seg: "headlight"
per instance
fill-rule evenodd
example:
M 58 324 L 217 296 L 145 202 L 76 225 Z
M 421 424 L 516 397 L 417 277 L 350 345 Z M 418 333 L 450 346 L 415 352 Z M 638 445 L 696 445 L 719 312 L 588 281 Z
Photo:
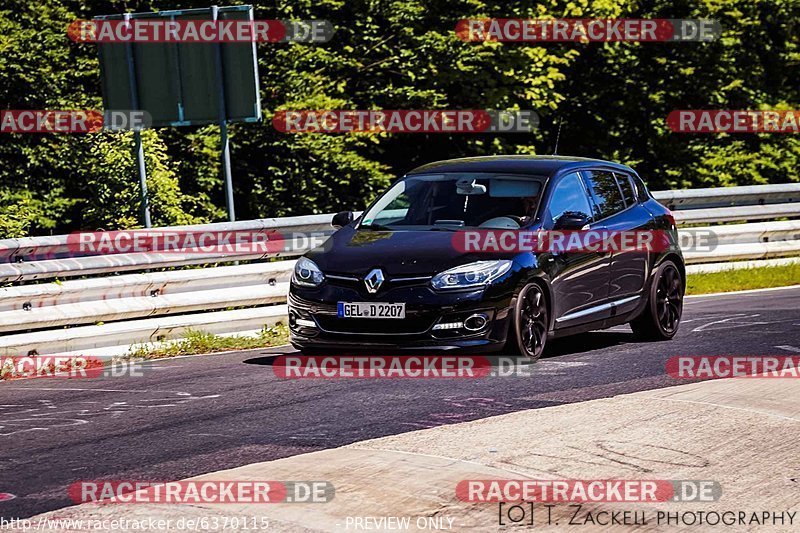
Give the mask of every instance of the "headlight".
M 434 276 L 431 281 L 433 288 L 438 290 L 445 289 L 455 289 L 485 286 L 509 271 L 512 265 L 512 260 L 496 260 L 494 261 L 479 261 L 456 267 L 440 273 Z
M 303 286 L 312 287 L 321 284 L 324 279 L 324 275 L 314 262 L 304 257 L 300 257 L 297 261 L 294 268 L 294 272 L 292 278 L 292 282 L 298 285 Z

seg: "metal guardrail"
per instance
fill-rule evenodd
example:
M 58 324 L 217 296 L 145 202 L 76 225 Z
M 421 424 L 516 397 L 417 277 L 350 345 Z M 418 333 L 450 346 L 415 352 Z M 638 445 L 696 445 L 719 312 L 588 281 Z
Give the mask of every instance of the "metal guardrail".
M 330 225 L 331 215 L 315 215 L 311 217 L 301 217 L 320 221 L 293 225 L 278 226 L 282 221 L 291 219 L 269 219 L 272 225 L 267 236 L 279 242 L 288 237 L 285 248 L 267 253 L 255 252 L 236 253 L 230 252 L 202 252 L 195 248 L 163 252 L 159 251 L 66 257 L 51 259 L 49 254 L 62 255 L 69 253 L 61 250 L 66 244 L 56 244 L 46 252 L 31 246 L 24 249 L 27 255 L 6 255 L 12 262 L 0 263 L 0 283 L 4 283 L 84 276 L 197 265 L 294 257 L 301 255 L 320 242 L 310 245 L 311 241 L 298 240 L 296 245 L 290 238 L 293 233 L 313 234 L 323 239 L 335 232 Z M 243 221 L 236 229 L 227 231 L 254 232 L 261 228 L 263 220 Z M 214 228 L 210 224 L 192 226 L 190 231 L 197 232 L 226 231 Z M 148 231 L 179 231 L 176 227 L 156 228 Z M 0 241 L 0 255 L 7 252 L 2 249 L 4 241 Z
M 734 205 L 760 205 L 772 203 L 785 203 L 800 202 L 800 183 L 790 183 L 786 184 L 777 184 L 691 189 L 660 191 L 654 191 L 653 196 L 661 203 L 673 210 L 681 209 L 727 207 Z
M 157 272 L 153 269 L 288 257 L 303 254 L 309 246 L 291 246 L 267 253 L 207 253 L 194 249 L 70 257 L 70 235 L 0 240 L 0 281 L 18 284 L 0 289 L 0 334 L 0 354 L 65 353 L 109 354 L 127 350 L 127 346 L 183 336 L 189 328 L 221 334 L 258 330 L 264 325 L 285 320 L 288 281 L 295 261 L 288 260 Z M 660 202 L 679 208 L 674 214 L 677 222 L 683 225 L 769 219 L 800 216 L 800 184 L 654 192 Z M 682 234 L 713 232 L 717 244 L 710 250 L 686 250 L 685 257 L 690 266 L 716 262 L 775 258 L 800 255 L 800 219 L 680 229 Z M 332 234 L 331 215 L 304 216 L 165 228 L 159 230 L 174 232 L 246 232 L 271 237 L 297 233 Z M 28 284 L 24 282 L 80 276 L 86 279 Z M 119 274 L 139 270 L 149 272 Z
M 285 302 L 293 260 L 234 266 L 118 276 L 14 287 L 0 289 L 0 332 L 18 331 L 23 317 L 25 329 L 38 329 L 132 319 L 167 314 L 174 314 Z
M 763 259 L 768 259 L 800 255 L 800 241 L 787 241 L 740 243 L 717 246 L 711 250 L 695 251 L 684 251 L 685 262 L 689 265 L 725 261 L 737 261 Z
M 695 209 L 673 212 L 677 224 L 681 225 L 743 221 L 764 220 L 800 216 L 800 203 L 781 203 L 783 204 L 737 206 L 702 209 Z
M 737 224 L 697 227 L 689 229 L 682 229 L 678 232 L 691 234 L 713 233 L 717 245 L 723 246 L 728 244 L 770 242 L 775 241 L 790 241 L 795 240 L 800 241 L 800 219 L 793 220 Z
M 39 279 L 73 277 L 118 272 L 250 260 L 256 260 L 303 255 L 308 247 L 290 247 L 286 250 L 267 253 L 216 253 L 200 252 L 195 249 L 175 250 L 167 253 L 157 252 L 120 253 L 107 255 L 86 253 L 76 254 L 74 250 L 76 238 L 74 234 L 54 236 L 0 240 L 0 282 L 27 281 Z M 278 239 L 295 234 L 318 232 L 330 234 L 334 231 L 330 225 L 331 215 L 309 215 L 307 216 L 276 218 L 186 226 L 174 226 L 166 228 L 152 228 L 152 232 L 167 231 L 175 233 L 203 232 L 212 233 L 235 232 L 250 234 L 254 238 L 259 234 L 268 239 Z

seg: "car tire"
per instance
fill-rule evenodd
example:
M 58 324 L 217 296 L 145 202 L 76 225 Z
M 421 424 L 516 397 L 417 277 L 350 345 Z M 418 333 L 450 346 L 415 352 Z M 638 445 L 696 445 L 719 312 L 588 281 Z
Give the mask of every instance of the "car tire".
M 667 260 L 660 265 L 653 279 L 645 309 L 637 318 L 630 322 L 631 328 L 638 337 L 644 340 L 651 340 L 655 341 L 672 339 L 678 331 L 682 314 L 684 291 L 685 286 L 679 269 L 673 261 Z
M 520 292 L 516 300 L 513 326 L 514 344 L 518 353 L 534 361 L 538 360 L 544 351 L 547 341 L 549 326 L 549 311 L 547 298 L 543 287 L 537 283 L 528 283 Z

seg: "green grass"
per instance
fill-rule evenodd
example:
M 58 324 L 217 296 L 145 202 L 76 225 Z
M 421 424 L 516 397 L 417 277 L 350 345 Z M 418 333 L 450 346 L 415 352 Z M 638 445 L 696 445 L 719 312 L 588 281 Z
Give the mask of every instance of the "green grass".
M 128 354 L 129 358 L 144 359 L 155 359 L 185 355 L 203 354 L 233 350 L 252 349 L 281 345 L 288 343 L 288 327 L 282 324 L 277 324 L 270 327 L 264 327 L 256 336 L 221 336 L 197 330 L 188 330 L 185 338 L 173 342 L 155 343 L 137 347 Z
M 703 294 L 785 286 L 800 284 L 800 262 L 788 265 L 732 270 L 712 273 L 692 274 L 688 275 L 686 294 Z

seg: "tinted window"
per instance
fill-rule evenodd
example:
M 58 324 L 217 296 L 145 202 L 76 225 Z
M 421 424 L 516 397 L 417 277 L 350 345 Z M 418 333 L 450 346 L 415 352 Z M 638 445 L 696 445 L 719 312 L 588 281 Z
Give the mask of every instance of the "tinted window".
M 600 219 L 610 216 L 625 209 L 625 204 L 621 193 L 613 174 L 605 171 L 590 171 L 586 173 L 589 183 L 597 208 L 597 214 Z
M 645 185 L 640 177 L 636 176 L 632 176 L 632 180 L 637 190 L 638 196 L 638 200 L 641 202 L 645 202 L 649 200 L 649 195 Z
M 585 215 L 591 220 L 592 216 L 592 212 L 585 188 L 582 182 L 577 174 L 571 174 L 564 177 L 558 182 L 553 191 L 548 211 L 551 220 L 555 224 L 562 215 L 569 213 L 579 213 Z
M 623 198 L 626 206 L 630 206 L 637 203 L 636 198 L 636 194 L 631 182 L 628 176 L 624 174 L 615 173 L 619 187 L 622 192 Z

